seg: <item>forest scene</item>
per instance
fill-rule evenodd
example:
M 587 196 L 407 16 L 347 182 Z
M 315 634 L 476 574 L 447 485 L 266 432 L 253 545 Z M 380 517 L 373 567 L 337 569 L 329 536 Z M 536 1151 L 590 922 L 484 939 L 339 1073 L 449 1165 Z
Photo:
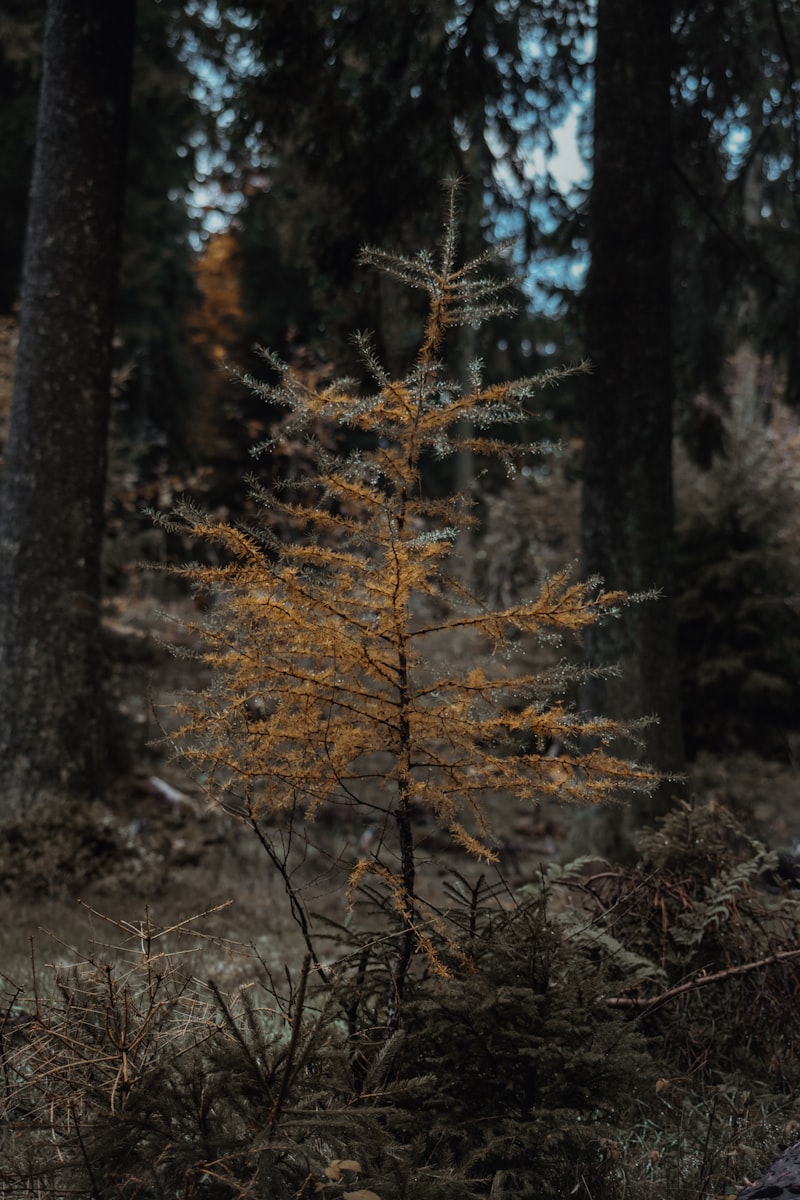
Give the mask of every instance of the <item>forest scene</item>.
M 0 0 L 0 1008 L 0 1197 L 18 1200 L 780 1200 L 800 1193 L 800 12 L 796 0 L 304 0 L 227 4 L 215 0 Z

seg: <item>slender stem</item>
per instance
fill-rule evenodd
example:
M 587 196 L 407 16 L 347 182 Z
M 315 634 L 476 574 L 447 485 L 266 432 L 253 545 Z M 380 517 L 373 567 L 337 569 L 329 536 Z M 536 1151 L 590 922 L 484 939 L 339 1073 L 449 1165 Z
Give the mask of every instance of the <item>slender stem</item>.
M 412 702 L 407 646 L 407 635 L 409 620 L 404 592 L 401 587 L 402 559 L 396 556 L 395 619 L 395 634 L 397 642 L 398 750 L 400 768 L 395 816 L 398 831 L 402 893 L 401 908 L 401 928 L 393 961 L 391 965 L 387 1009 L 387 1028 L 391 1033 L 398 1028 L 400 1021 L 400 1008 L 406 979 L 414 950 L 415 893 L 415 857 L 411 818 L 411 728 L 409 713 Z M 406 519 L 407 495 L 405 491 L 401 492 L 396 537 L 402 538 Z
M 305 908 L 292 881 L 286 860 L 278 855 L 270 839 L 264 832 L 259 823 L 254 806 L 248 792 L 245 799 L 245 808 L 247 822 L 253 830 L 273 865 L 277 870 L 283 881 L 285 890 L 289 900 L 291 913 L 298 925 L 311 961 L 314 967 L 326 986 L 331 987 L 331 982 L 328 973 L 320 961 L 315 949 Z
M 92 1200 L 102 1200 L 102 1193 L 99 1187 L 92 1164 L 90 1156 L 85 1145 L 76 1105 L 70 1101 L 69 1109 L 73 1122 L 78 1143 L 90 1184 Z
M 399 727 L 400 752 L 403 762 L 395 814 L 398 830 L 402 892 L 401 930 L 390 974 L 387 1025 L 392 1032 L 398 1027 L 400 1019 L 400 1007 L 406 979 L 413 953 L 415 906 L 415 858 L 411 819 L 411 802 L 409 794 L 410 776 L 410 726 L 407 709 L 409 700 L 408 667 L 405 646 L 402 642 L 398 654 L 400 704 Z

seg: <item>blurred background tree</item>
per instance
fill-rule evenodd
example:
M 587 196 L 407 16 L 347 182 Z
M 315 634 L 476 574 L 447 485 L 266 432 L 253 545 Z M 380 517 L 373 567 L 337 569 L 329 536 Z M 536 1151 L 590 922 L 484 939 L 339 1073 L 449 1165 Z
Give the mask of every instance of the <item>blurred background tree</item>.
M 111 11 L 96 0 L 49 0 L 45 25 L 35 151 L 22 273 L 19 342 L 0 500 L 0 750 L 3 811 L 20 812 L 37 797 L 95 798 L 105 782 L 108 755 L 105 713 L 101 700 L 103 667 L 100 645 L 101 561 L 114 309 L 119 257 L 133 49 L 135 0 L 126 0 Z
M 657 0 L 645 7 L 633 0 L 598 0 L 594 96 L 594 170 L 589 215 L 590 264 L 585 295 L 586 345 L 593 369 L 586 386 L 584 420 L 582 560 L 584 575 L 600 577 L 616 589 L 624 578 L 635 591 L 657 588 L 662 596 L 615 622 L 606 622 L 586 635 L 587 663 L 619 673 L 590 675 L 581 699 L 594 712 L 659 719 L 644 732 L 643 756 L 669 775 L 684 769 L 673 610 L 672 541 L 672 415 L 673 405 L 670 273 L 672 223 L 669 2 Z M 634 827 L 667 811 L 679 786 L 667 779 L 655 796 L 637 800 L 625 817 Z

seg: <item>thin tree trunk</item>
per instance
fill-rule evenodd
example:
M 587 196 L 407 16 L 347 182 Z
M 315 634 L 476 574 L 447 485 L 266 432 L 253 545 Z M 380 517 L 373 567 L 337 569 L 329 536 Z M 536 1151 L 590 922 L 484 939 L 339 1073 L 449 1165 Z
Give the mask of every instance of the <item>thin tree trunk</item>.
M 656 715 L 660 721 L 647 732 L 643 757 L 662 771 L 682 771 L 683 762 L 672 594 L 672 352 L 670 328 L 671 174 L 670 32 L 668 0 L 599 0 L 595 94 L 594 171 L 590 217 L 591 264 L 586 291 L 587 350 L 594 368 L 586 387 L 583 525 L 583 570 L 602 577 L 607 587 L 638 591 L 659 588 L 663 598 L 624 610 L 621 618 L 592 629 L 586 643 L 587 660 L 593 665 L 620 664 L 620 677 L 592 680 L 585 690 L 584 705 L 594 712 L 622 719 Z M 631 802 L 624 821 L 628 827 L 642 825 L 667 809 L 678 787 L 667 783 L 651 798 Z
M 133 42 L 135 0 L 49 0 L 43 47 L 43 68 L 23 273 L 19 345 L 0 511 L 0 800 L 3 811 L 18 811 L 37 794 L 73 797 L 97 792 L 103 775 L 104 739 L 99 618 L 100 568 L 114 297 L 118 263 Z

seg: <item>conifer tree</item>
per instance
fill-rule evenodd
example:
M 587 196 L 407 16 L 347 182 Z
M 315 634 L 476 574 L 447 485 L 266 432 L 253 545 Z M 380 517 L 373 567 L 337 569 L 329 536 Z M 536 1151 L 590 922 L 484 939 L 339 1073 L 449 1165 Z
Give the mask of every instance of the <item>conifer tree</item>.
M 583 805 L 609 800 L 625 789 L 651 791 L 654 773 L 613 755 L 609 744 L 625 730 L 617 722 L 576 712 L 563 694 L 576 675 L 567 664 L 547 673 L 523 666 L 519 646 L 525 638 L 560 640 L 619 610 L 630 597 L 571 580 L 568 569 L 553 575 L 535 597 L 497 610 L 488 607 L 447 572 L 457 533 L 474 522 L 462 496 L 427 497 L 423 485 L 425 459 L 467 451 L 482 459 L 500 458 L 513 471 L 515 457 L 537 449 L 504 440 L 501 427 L 526 418 L 530 401 L 554 376 L 485 385 L 477 362 L 465 388 L 448 378 L 439 357 L 448 331 L 498 313 L 500 285 L 482 275 L 485 257 L 457 266 L 457 232 L 453 196 L 438 258 L 424 251 L 411 259 L 369 249 L 361 260 L 428 294 L 428 314 L 416 360 L 403 380 L 388 377 L 363 334 L 356 339 L 377 390 L 364 395 L 348 383 L 316 384 L 266 353 L 280 380 L 274 387 L 247 380 L 267 401 L 288 407 L 290 418 L 261 452 L 277 451 L 328 421 L 347 431 L 352 446 L 339 455 L 310 438 L 316 473 L 269 493 L 252 480 L 252 493 L 264 519 L 251 529 L 212 521 L 185 503 L 165 522 L 224 551 L 221 565 L 189 564 L 178 572 L 216 600 L 197 629 L 204 641 L 202 656 L 213 672 L 211 685 L 183 701 L 178 743 L 188 759 L 208 772 L 214 794 L 237 795 L 243 817 L 309 821 L 325 806 L 352 803 L 369 812 L 377 836 L 369 852 L 348 864 L 350 893 L 362 885 L 384 889 L 399 929 L 390 968 L 389 1021 L 393 1023 L 414 952 L 434 951 L 425 929 L 431 915 L 418 888 L 414 818 L 424 811 L 468 854 L 494 860 L 486 798 L 504 792 L 535 805 L 546 796 Z M 590 733 L 593 749 L 578 748 Z

